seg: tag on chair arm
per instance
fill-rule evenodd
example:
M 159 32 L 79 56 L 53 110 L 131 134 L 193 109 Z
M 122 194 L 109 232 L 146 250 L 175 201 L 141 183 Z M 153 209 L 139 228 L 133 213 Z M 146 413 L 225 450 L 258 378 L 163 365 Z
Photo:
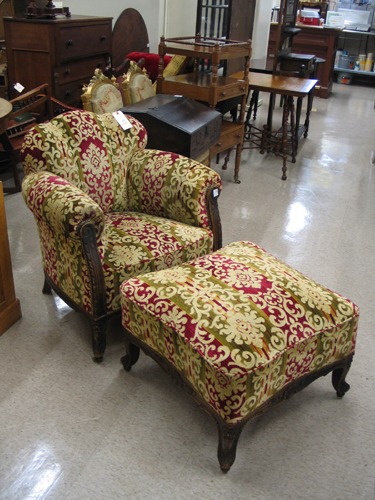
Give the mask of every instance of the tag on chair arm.
M 132 126 L 132 125 L 123 113 L 119 110 L 112 113 L 112 114 L 115 119 L 119 124 L 122 128 L 123 130 L 127 130 L 133 127 Z

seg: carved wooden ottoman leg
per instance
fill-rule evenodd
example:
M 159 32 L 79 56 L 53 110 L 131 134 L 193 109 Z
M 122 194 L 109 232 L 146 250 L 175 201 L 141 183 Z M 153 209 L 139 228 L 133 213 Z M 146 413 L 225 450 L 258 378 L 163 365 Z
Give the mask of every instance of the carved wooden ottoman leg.
M 138 361 L 140 353 L 140 351 L 139 347 L 132 343 L 128 341 L 125 341 L 125 345 L 126 355 L 121 358 L 121 363 L 123 364 L 124 368 L 126 371 L 130 371 L 132 366 Z
M 235 460 L 236 456 L 236 451 L 239 438 L 242 431 L 242 426 L 229 427 L 223 423 L 222 424 L 218 423 L 218 430 L 219 438 L 218 449 L 217 453 L 220 467 L 223 472 L 228 472 L 233 464 Z
M 348 374 L 352 361 L 352 357 L 345 362 L 344 367 L 333 370 L 332 375 L 332 384 L 337 393 L 337 397 L 343 397 L 348 390 L 350 389 L 350 385 L 345 381 L 346 375 Z

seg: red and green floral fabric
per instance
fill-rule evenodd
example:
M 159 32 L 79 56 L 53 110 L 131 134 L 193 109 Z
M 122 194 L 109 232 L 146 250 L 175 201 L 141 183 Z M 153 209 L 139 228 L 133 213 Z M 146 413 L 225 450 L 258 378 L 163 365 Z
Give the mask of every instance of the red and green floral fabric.
M 131 333 L 171 362 L 213 409 L 230 425 L 239 422 L 286 385 L 304 375 L 340 360 L 354 352 L 359 311 L 352 302 L 321 286 L 267 253 L 255 244 L 248 242 L 237 242 L 209 255 L 174 268 L 130 279 L 121 286 L 122 325 Z
M 78 305 L 91 314 L 92 308 L 92 295 L 87 264 L 77 229 L 82 222 L 90 220 L 95 227 L 106 287 L 107 312 L 119 311 L 119 287 L 123 280 L 141 273 L 163 269 L 212 252 L 213 238 L 207 213 L 206 192 L 214 186 L 221 189 L 221 178 L 206 166 L 176 154 L 146 149 L 147 135 L 143 126 L 135 118 L 128 117 L 132 128 L 124 132 L 110 113 L 99 115 L 79 110 L 62 114 L 45 124 L 38 125 L 26 135 L 21 153 L 21 160 L 26 175 L 23 184 L 23 197 L 36 219 L 41 244 L 43 267 L 54 283 Z

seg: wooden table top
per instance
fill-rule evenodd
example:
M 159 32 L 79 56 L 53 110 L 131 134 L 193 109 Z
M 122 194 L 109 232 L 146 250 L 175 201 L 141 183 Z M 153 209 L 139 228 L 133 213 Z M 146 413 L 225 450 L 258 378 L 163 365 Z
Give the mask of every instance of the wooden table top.
M 4 119 L 12 110 L 12 104 L 8 101 L 2 98 L 0 98 L 0 120 Z
M 306 79 L 268 74 L 253 72 L 249 72 L 248 82 L 249 80 L 249 89 L 296 97 L 304 97 L 309 94 L 318 82 L 316 79 Z M 231 78 L 244 79 L 244 72 L 241 71 L 231 75 Z
M 183 55 L 198 58 L 206 57 L 210 59 L 215 49 L 215 40 L 219 44 L 220 58 L 224 60 L 234 58 L 249 56 L 251 55 L 251 43 L 231 40 L 224 40 L 216 38 L 201 37 L 201 42 L 195 42 L 195 36 L 189 37 L 167 38 L 164 41 L 164 53 L 170 53 Z
M 4 133 L 7 129 L 8 121 L 7 119 L 12 110 L 12 104 L 8 101 L 2 98 L 0 98 L 0 134 Z

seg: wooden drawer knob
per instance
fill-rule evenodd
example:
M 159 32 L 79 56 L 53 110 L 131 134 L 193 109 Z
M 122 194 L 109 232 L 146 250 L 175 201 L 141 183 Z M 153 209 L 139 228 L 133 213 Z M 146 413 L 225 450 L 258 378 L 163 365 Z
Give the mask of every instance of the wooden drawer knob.
M 72 46 L 73 44 L 73 40 L 72 39 L 68 39 L 67 44 L 68 46 Z
M 65 74 L 68 75 L 72 72 L 71 71 L 70 68 L 66 68 L 68 69 L 65 69 Z
M 100 39 L 101 41 L 105 41 L 106 40 L 106 36 L 104 35 L 102 35 Z

